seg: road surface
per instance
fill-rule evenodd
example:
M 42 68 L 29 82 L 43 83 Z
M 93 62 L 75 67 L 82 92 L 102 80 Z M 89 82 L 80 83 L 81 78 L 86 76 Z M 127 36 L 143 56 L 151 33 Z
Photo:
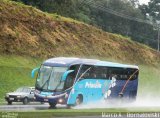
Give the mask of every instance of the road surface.
M 44 110 L 49 110 L 50 108 L 49 104 L 45 103 L 46 104 L 33 103 L 27 104 L 29 105 L 24 105 L 21 103 L 16 103 L 14 104 L 13 102 L 13 105 L 0 105 L 0 111 L 8 111 L 6 112 L 11 111 L 29 111 Z M 57 106 L 58 109 L 66 108 L 66 106 L 58 105 Z

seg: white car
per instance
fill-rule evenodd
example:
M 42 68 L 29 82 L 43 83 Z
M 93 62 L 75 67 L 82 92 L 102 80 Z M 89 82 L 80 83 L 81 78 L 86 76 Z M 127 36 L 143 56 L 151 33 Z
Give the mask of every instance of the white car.
M 24 106 L 25 105 L 32 101 L 35 101 L 34 97 L 34 93 L 35 89 L 34 87 L 21 87 L 19 88 L 15 91 L 10 93 L 6 93 L 5 99 L 8 103 L 8 105 L 11 105 L 13 101 L 14 102 L 23 102 Z

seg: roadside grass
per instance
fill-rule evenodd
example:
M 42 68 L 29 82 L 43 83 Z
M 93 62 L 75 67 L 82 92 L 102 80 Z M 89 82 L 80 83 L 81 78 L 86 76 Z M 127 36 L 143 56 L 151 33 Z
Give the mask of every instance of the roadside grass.
M 38 60 L 40 59 L 28 58 L 30 57 L 14 56 L 0 55 L 0 99 L 1 105 L 4 101 L 4 99 L 5 93 L 15 91 L 18 87 L 25 86 L 34 86 L 35 82 L 35 80 L 33 79 L 31 79 L 31 70 L 35 67 L 39 66 L 41 61 Z
M 144 65 L 140 65 L 142 66 L 138 66 L 140 67 L 139 82 L 138 92 L 138 96 L 143 98 L 146 97 L 150 97 L 154 98 L 152 97 L 156 98 L 156 97 L 160 98 L 160 93 L 159 95 L 160 91 L 160 65 L 157 65 L 157 67 L 155 67 Z
M 88 110 L 84 109 L 61 109 L 45 110 L 32 111 L 22 112 L 16 112 L 18 111 L 14 112 L 15 111 L 11 112 L 4 112 L 0 113 L 0 115 L 3 114 L 12 113 L 17 114 L 19 118 L 40 118 L 49 117 L 47 118 L 52 117 L 65 117 L 74 116 L 72 117 L 77 116 L 102 116 L 102 113 L 115 113 L 123 115 L 123 114 L 130 113 L 142 113 L 159 112 L 160 110 L 160 108 L 148 108 L 150 109 L 146 108 L 106 108 L 108 109 L 104 108 L 106 109 L 86 109 Z

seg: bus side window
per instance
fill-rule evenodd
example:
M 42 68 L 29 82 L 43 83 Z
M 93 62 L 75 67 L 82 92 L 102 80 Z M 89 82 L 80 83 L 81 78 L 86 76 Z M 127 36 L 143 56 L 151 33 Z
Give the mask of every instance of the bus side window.
M 107 78 L 107 75 L 106 74 L 102 74 L 102 78 L 105 79 Z
M 66 77 L 65 88 L 66 89 L 72 86 L 75 80 L 78 70 L 80 66 L 81 65 L 74 65 L 70 67 L 69 70 L 74 70 L 74 72 L 68 74 L 67 79 Z
M 80 75 L 85 72 L 89 67 L 91 69 L 87 71 L 82 78 L 83 79 L 108 79 L 108 68 L 107 67 L 99 66 L 94 66 L 84 65 L 81 70 Z
M 90 71 L 90 78 L 92 79 L 96 79 L 97 76 L 95 72 L 96 72 L 95 67 L 96 66 L 93 66 Z
M 108 76 L 108 68 L 107 67 L 103 67 L 103 70 L 102 73 L 103 71 L 102 76 L 104 79 L 109 79 Z
M 135 71 L 136 73 L 136 69 L 124 68 L 112 68 L 114 67 L 110 68 L 109 67 L 108 74 L 109 79 L 112 79 L 113 75 L 117 80 L 127 80 L 131 77 L 132 73 L 133 75 Z M 137 79 L 138 75 L 138 73 L 137 73 L 130 79 L 132 80 Z
M 109 75 L 109 79 L 112 80 L 113 78 L 118 79 L 120 79 L 121 75 L 120 77 L 120 70 L 117 68 L 109 68 L 108 72 L 109 71 L 108 75 L 109 73 L 108 77 Z
M 90 74 L 89 73 L 85 73 L 82 78 L 86 79 L 89 78 L 90 78 Z
M 130 69 L 130 75 L 128 76 L 132 76 L 131 80 L 133 80 L 137 79 L 138 75 L 138 71 L 137 73 L 134 73 L 138 70 L 134 69 Z M 133 74 L 134 74 L 134 75 L 133 76 Z
M 78 76 L 79 77 L 81 77 L 81 79 L 86 79 L 91 78 L 91 74 L 92 66 L 88 65 L 83 65 Z M 88 71 L 87 72 L 87 70 L 88 70 Z M 82 77 L 82 75 L 83 75 L 83 76 Z
M 108 71 L 107 67 L 99 66 L 97 66 L 96 68 L 95 66 L 94 73 L 96 76 L 95 78 L 98 79 L 108 79 L 108 75 L 107 71 Z

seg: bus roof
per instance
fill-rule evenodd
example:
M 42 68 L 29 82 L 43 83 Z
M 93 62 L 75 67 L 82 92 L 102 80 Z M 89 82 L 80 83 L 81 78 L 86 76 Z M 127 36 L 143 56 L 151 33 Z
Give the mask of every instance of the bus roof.
M 56 58 L 52 58 L 45 61 L 44 61 L 43 65 L 48 66 L 66 66 L 66 67 L 77 64 L 83 64 L 90 65 L 101 66 L 114 67 L 129 68 L 134 68 L 138 69 L 138 66 L 134 65 L 131 65 L 116 63 L 106 61 L 102 61 L 94 59 L 90 59 L 76 58 L 62 57 L 58 57 Z

